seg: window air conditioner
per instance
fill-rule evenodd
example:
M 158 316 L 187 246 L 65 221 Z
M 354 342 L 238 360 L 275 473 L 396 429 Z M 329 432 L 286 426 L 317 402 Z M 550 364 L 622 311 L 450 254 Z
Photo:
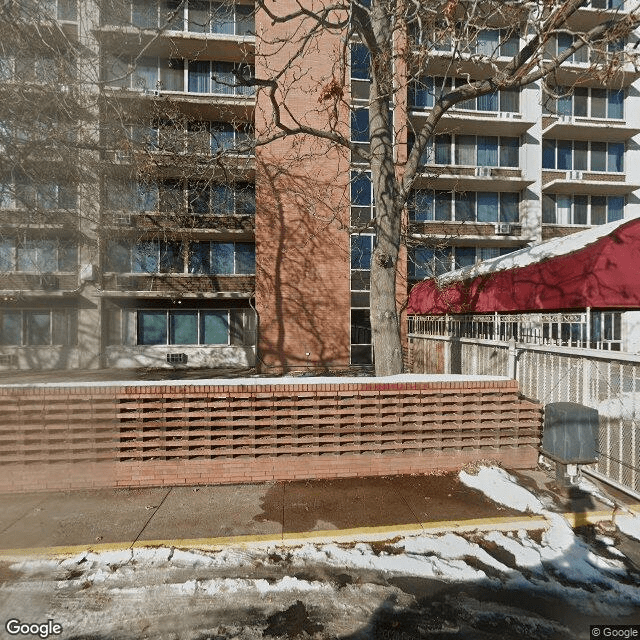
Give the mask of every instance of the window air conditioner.
M 113 221 L 114 225 L 121 226 L 131 226 L 132 222 L 132 218 L 130 213 L 117 213 L 113 215 Z
M 495 235 L 512 235 L 512 225 L 508 223 L 498 223 L 495 227 Z
M 582 180 L 583 178 L 583 171 L 577 170 L 572 170 L 567 172 L 567 179 L 570 180 Z
M 131 159 L 131 155 L 128 151 L 118 150 L 116 151 L 115 152 L 115 159 L 116 161 L 121 163 L 125 162 L 129 162 Z
M 39 283 L 41 289 L 50 291 L 59 289 L 59 279 L 56 275 L 46 274 L 40 276 Z
M 475 175 L 478 177 L 490 177 L 492 173 L 491 167 L 487 167 L 481 166 L 480 167 L 476 167 L 475 171 Z
M 17 367 L 17 356 L 14 354 L 2 354 L 0 357 L 0 366 L 7 367 Z
M 187 364 L 188 360 L 188 357 L 186 353 L 167 353 L 166 355 L 167 363 L 172 364 Z

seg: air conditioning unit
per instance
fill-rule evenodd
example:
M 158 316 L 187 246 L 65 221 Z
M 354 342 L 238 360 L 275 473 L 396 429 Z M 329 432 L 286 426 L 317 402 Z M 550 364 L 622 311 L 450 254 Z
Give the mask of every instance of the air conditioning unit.
M 46 274 L 40 276 L 39 280 L 39 284 L 41 289 L 50 291 L 59 289 L 59 279 L 56 275 Z
M 130 213 L 115 213 L 112 218 L 113 224 L 117 226 L 131 226 L 132 222 L 132 217 Z
M 491 177 L 492 173 L 492 169 L 489 167 L 480 166 L 475 168 L 475 175 L 478 177 Z
M 167 353 L 166 356 L 167 363 L 172 365 L 183 364 L 187 364 L 188 360 L 188 357 L 186 353 Z
M 564 114 L 559 116 L 558 122 L 561 124 L 571 124 L 573 121 L 573 117 L 569 115 Z
M 583 178 L 583 171 L 577 170 L 572 170 L 567 172 L 567 180 L 582 180 Z
M 17 367 L 17 356 L 14 354 L 0 354 L 0 367 Z
M 117 163 L 127 163 L 131 162 L 132 156 L 129 151 L 121 150 L 117 150 L 113 152 L 113 161 Z
M 499 112 L 498 116 L 502 119 L 513 119 L 515 114 L 512 112 Z
M 495 235 L 512 235 L 512 225 L 508 223 L 499 223 L 495 225 Z

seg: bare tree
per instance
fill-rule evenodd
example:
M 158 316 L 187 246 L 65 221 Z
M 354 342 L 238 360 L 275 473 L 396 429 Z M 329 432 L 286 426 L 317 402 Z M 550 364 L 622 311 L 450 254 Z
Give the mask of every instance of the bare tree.
M 611 3 L 594 3 L 609 10 L 594 13 L 584 27 L 574 19 L 584 0 L 483 1 L 459 0 L 420 1 L 416 0 L 367 0 L 283 3 L 284 8 L 266 0 L 256 0 L 267 24 L 284 27 L 272 37 L 258 34 L 257 56 L 259 71 L 267 74 L 257 80 L 270 111 L 264 117 L 269 129 L 258 133 L 258 145 L 289 136 L 314 137 L 344 149 L 370 166 L 375 204 L 374 228 L 376 243 L 371 264 L 371 319 L 376 375 L 398 374 L 402 371 L 400 312 L 397 283 L 403 236 L 403 214 L 417 176 L 424 170 L 420 162 L 444 115 L 456 104 L 503 90 L 518 89 L 542 80 L 550 97 L 556 92 L 563 64 L 584 49 L 590 50 L 582 78 L 609 81 L 635 65 L 636 53 L 632 37 L 640 19 L 637 7 L 616 10 Z M 316 55 L 321 38 L 334 37 L 331 78 L 316 90 L 321 104 L 332 112 L 321 127 L 296 106 L 295 83 L 304 77 L 305 58 Z M 359 64 L 367 66 L 370 79 L 368 98 L 368 145 L 355 144 L 349 136 L 348 119 L 351 109 L 347 84 L 351 43 L 359 47 Z M 425 76 L 436 76 L 442 80 L 440 86 L 423 87 L 432 93 L 432 106 L 418 130 L 410 130 L 405 118 L 397 118 L 394 127 L 392 113 L 406 109 L 406 91 Z M 407 155 L 401 150 L 410 133 L 414 144 Z M 492 40 L 481 40 L 481 33 L 492 29 Z
M 639 20 L 637 8 L 616 9 L 613 0 L 595 0 L 588 20 L 575 20 L 584 0 L 482 0 L 415 0 L 255 1 L 256 27 L 251 6 L 229 2 L 186 5 L 186 0 L 96 0 L 93 18 L 106 27 L 96 40 L 88 26 L 71 35 L 64 24 L 65 12 L 75 11 L 74 0 L 11 0 L 0 7 L 0 170 L 3 208 L 9 211 L 14 239 L 21 225 L 30 237 L 49 220 L 59 224 L 64 212 L 87 219 L 71 225 L 65 237 L 96 245 L 97 256 L 109 255 L 98 247 L 115 238 L 114 221 L 126 210 L 138 211 L 139 222 L 128 231 L 130 242 L 155 239 L 173 243 L 168 260 L 188 264 L 188 241 L 221 221 L 207 219 L 228 187 L 252 215 L 252 170 L 273 181 L 287 176 L 291 196 L 318 223 L 308 228 L 310 236 L 337 223 L 343 233 L 359 231 L 332 208 L 332 190 L 347 196 L 345 185 L 318 180 L 315 186 L 294 171 L 298 161 L 312 167 L 329 153 L 344 176 L 351 161 L 370 169 L 376 216 L 361 227 L 375 233 L 376 241 L 371 262 L 371 322 L 377 375 L 400 373 L 402 369 L 400 317 L 403 299 L 399 285 L 407 242 L 406 211 L 417 177 L 426 177 L 422 161 L 449 110 L 467 101 L 541 82 L 551 106 L 563 98 L 577 81 L 566 74 L 564 64 L 581 55 L 580 81 L 611 83 L 635 66 L 636 49 L 632 39 Z M 242 30 L 255 29 L 255 49 L 238 43 L 234 62 L 214 68 L 205 38 L 173 46 L 171 31 L 210 32 L 213 20 L 226 24 L 238 9 Z M 257 92 L 257 111 L 215 99 L 208 111 L 172 97 L 173 92 L 185 92 L 186 64 L 195 67 L 202 60 L 210 81 L 233 95 Z M 355 69 L 370 82 L 358 105 L 367 105 L 368 121 L 358 142 L 350 132 L 350 120 L 361 115 L 350 99 L 349 76 Z M 268 149 L 287 138 L 295 154 L 276 166 L 257 158 L 253 169 L 247 159 L 255 148 Z M 429 107 L 417 127 L 406 115 L 408 92 L 430 94 Z M 225 224 L 244 224 L 242 216 L 229 219 Z M 301 308 L 301 316 L 313 318 L 313 310 Z M 437 185 L 436 171 L 426 175 Z

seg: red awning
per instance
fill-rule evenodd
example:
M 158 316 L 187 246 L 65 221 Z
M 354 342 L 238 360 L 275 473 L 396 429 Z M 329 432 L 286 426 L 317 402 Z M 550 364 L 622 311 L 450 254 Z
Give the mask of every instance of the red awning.
M 477 266 L 418 283 L 410 290 L 408 314 L 432 314 L 549 311 L 592 308 L 640 308 L 640 218 L 595 228 L 488 261 Z

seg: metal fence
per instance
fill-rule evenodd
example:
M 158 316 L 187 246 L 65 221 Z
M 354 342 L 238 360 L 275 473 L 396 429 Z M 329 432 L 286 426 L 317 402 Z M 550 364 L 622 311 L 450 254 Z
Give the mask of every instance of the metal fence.
M 530 344 L 543 344 L 620 351 L 622 346 L 621 331 L 621 313 L 616 311 L 587 311 L 579 313 L 478 314 L 434 316 L 409 316 L 409 334 L 450 336 L 503 341 L 512 338 L 519 342 Z
M 410 324 L 409 343 L 409 360 L 415 373 L 456 373 L 490 375 L 506 375 L 517 379 L 523 394 L 544 404 L 555 402 L 574 402 L 597 409 L 600 417 L 599 440 L 599 461 L 589 469 L 607 481 L 640 495 L 640 356 L 606 351 L 610 346 L 591 349 L 558 342 L 546 344 L 543 334 L 510 333 L 502 328 L 515 323 L 514 317 L 496 320 L 495 316 L 475 316 L 472 321 L 461 318 L 414 318 Z M 557 314 L 563 322 L 570 322 L 569 315 L 580 316 L 584 314 Z M 493 319 L 492 330 L 486 325 Z

